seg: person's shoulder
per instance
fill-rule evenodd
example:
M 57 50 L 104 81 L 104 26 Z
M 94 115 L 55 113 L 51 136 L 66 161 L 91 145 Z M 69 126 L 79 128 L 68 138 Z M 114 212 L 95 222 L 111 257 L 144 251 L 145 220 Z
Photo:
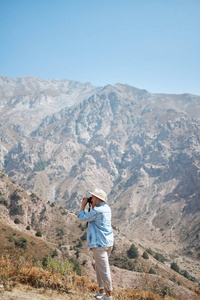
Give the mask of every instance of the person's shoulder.
M 103 203 L 100 205 L 93 208 L 96 209 L 97 212 L 101 211 L 110 210 L 110 208 L 108 204 L 107 203 Z

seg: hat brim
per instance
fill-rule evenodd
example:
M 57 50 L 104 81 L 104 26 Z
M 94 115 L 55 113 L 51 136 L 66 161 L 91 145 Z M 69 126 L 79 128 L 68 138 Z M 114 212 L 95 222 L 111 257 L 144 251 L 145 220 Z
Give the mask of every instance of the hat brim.
M 97 194 L 93 193 L 95 192 L 90 192 L 89 190 L 89 193 L 93 195 L 99 199 L 105 202 L 107 202 L 106 199 L 103 198 Z

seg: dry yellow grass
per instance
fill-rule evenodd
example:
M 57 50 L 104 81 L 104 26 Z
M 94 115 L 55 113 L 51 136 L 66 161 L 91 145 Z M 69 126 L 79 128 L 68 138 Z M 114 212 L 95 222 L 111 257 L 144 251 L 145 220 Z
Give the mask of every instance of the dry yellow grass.
M 44 292 L 48 290 L 57 291 L 61 295 L 65 294 L 66 296 L 72 294 L 71 299 L 85 299 L 85 296 L 92 299 L 92 294 L 96 292 L 98 288 L 96 283 L 91 281 L 88 276 L 79 276 L 73 273 L 68 272 L 68 273 L 64 275 L 54 269 L 45 268 L 35 265 L 30 261 L 24 259 L 21 255 L 20 250 L 12 250 L 11 254 L 6 250 L 0 253 L 0 283 L 4 285 L 5 290 L 11 290 L 20 283 L 26 286 L 30 286 L 34 288 L 40 289 L 42 288 Z M 115 299 L 121 300 L 130 299 L 136 299 L 140 300 L 145 299 L 153 300 L 170 299 L 174 299 L 167 296 L 164 298 L 159 295 L 154 294 L 150 291 L 141 291 L 134 289 L 127 288 L 125 289 L 114 290 L 113 294 Z

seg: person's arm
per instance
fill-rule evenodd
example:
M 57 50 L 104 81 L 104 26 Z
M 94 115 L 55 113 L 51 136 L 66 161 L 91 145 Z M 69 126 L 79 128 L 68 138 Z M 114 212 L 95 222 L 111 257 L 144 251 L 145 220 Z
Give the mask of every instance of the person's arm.
M 88 198 L 86 197 L 85 196 L 82 200 L 81 207 L 81 211 L 84 211 L 85 209 L 85 205 L 86 207 Z
M 86 197 L 84 198 L 83 198 L 81 206 L 81 210 L 78 215 L 78 217 L 81 221 L 88 222 L 94 221 L 96 218 L 96 212 L 93 208 L 90 212 L 86 213 L 85 211 L 85 207 L 87 204 L 87 200 L 88 198 Z

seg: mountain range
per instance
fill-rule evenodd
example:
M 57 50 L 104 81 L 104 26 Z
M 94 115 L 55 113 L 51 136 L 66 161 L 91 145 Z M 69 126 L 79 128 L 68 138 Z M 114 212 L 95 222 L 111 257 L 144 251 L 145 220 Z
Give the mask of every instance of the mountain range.
M 108 196 L 108 201 L 112 210 L 114 226 L 128 237 L 135 240 L 143 247 L 150 247 L 156 251 L 162 251 L 165 256 L 172 258 L 184 268 L 189 266 L 195 278 L 200 278 L 199 270 L 200 248 L 199 234 L 200 222 L 200 96 L 188 94 L 176 95 L 170 94 L 155 94 L 124 84 L 119 84 L 96 87 L 88 83 L 81 83 L 68 80 L 43 79 L 32 77 L 10 78 L 0 75 L 0 163 L 1 169 L 28 190 L 50 203 L 56 203 L 75 213 L 79 210 L 82 197 L 88 196 L 90 191 L 97 187 L 104 189 Z

